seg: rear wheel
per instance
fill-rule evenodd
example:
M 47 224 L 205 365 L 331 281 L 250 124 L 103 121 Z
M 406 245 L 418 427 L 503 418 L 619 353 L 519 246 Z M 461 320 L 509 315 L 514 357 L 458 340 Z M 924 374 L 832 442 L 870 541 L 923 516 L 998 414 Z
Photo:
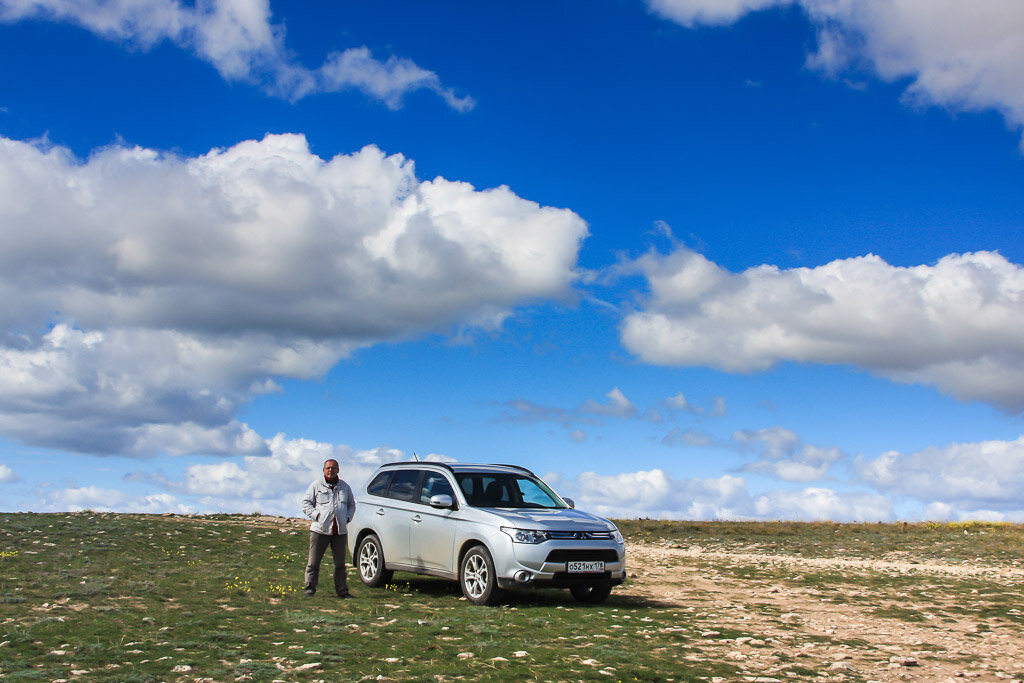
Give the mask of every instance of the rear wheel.
M 500 601 L 504 593 L 497 585 L 497 578 L 492 559 L 487 549 L 483 545 L 478 545 L 467 551 L 460 565 L 459 579 L 462 592 L 467 599 L 475 604 L 482 605 L 495 605 Z
M 372 587 L 380 587 L 392 579 L 393 572 L 385 568 L 384 556 L 379 538 L 372 534 L 363 538 L 359 543 L 356 550 L 356 561 L 360 580 L 366 585 Z
M 580 602 L 595 604 L 604 602 L 610 594 L 612 588 L 610 584 L 592 584 L 588 585 L 571 586 L 570 591 L 574 599 Z

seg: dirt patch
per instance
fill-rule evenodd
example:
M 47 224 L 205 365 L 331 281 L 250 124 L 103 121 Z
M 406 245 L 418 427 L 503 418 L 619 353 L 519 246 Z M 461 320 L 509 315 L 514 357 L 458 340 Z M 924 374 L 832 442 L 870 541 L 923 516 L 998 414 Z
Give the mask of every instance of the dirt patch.
M 921 563 L 850 558 L 817 558 L 675 545 L 631 543 L 627 548 L 631 580 L 616 593 L 645 598 L 653 604 L 680 609 L 697 623 L 702 639 L 683 657 L 694 661 L 727 659 L 743 666 L 749 680 L 766 682 L 813 676 L 835 680 L 890 681 L 1021 681 L 1024 677 L 1024 625 L 1019 609 L 1024 573 L 1019 567 L 979 566 L 937 562 Z

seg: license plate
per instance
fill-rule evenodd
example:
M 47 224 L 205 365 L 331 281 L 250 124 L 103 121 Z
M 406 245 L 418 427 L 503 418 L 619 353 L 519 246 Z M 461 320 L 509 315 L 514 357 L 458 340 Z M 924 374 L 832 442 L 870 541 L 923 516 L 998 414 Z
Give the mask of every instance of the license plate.
M 567 563 L 567 573 L 599 573 L 605 571 L 605 563 L 602 561 L 571 561 Z

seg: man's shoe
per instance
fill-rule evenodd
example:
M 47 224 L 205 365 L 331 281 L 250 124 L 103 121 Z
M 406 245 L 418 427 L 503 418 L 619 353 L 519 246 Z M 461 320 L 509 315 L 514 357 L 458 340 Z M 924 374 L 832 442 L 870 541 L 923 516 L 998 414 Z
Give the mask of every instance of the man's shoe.
M 343 593 L 338 593 L 338 597 L 341 599 L 350 599 L 354 597 L 347 591 Z
M 305 588 L 304 593 L 306 597 L 312 597 L 316 594 L 314 589 L 306 589 Z

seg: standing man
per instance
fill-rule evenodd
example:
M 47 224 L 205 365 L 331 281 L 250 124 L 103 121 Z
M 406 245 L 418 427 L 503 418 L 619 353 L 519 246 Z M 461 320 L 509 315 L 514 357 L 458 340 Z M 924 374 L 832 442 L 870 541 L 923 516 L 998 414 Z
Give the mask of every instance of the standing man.
M 330 459 L 323 464 L 323 476 L 315 478 L 302 499 L 302 508 L 306 516 L 312 518 L 308 559 L 305 575 L 305 596 L 314 596 L 318 583 L 320 566 L 328 544 L 331 548 L 334 564 L 334 588 L 339 598 L 350 598 L 346 573 L 346 562 L 347 524 L 353 516 L 355 505 L 352 491 L 348 484 L 339 478 L 340 467 L 336 460 Z

